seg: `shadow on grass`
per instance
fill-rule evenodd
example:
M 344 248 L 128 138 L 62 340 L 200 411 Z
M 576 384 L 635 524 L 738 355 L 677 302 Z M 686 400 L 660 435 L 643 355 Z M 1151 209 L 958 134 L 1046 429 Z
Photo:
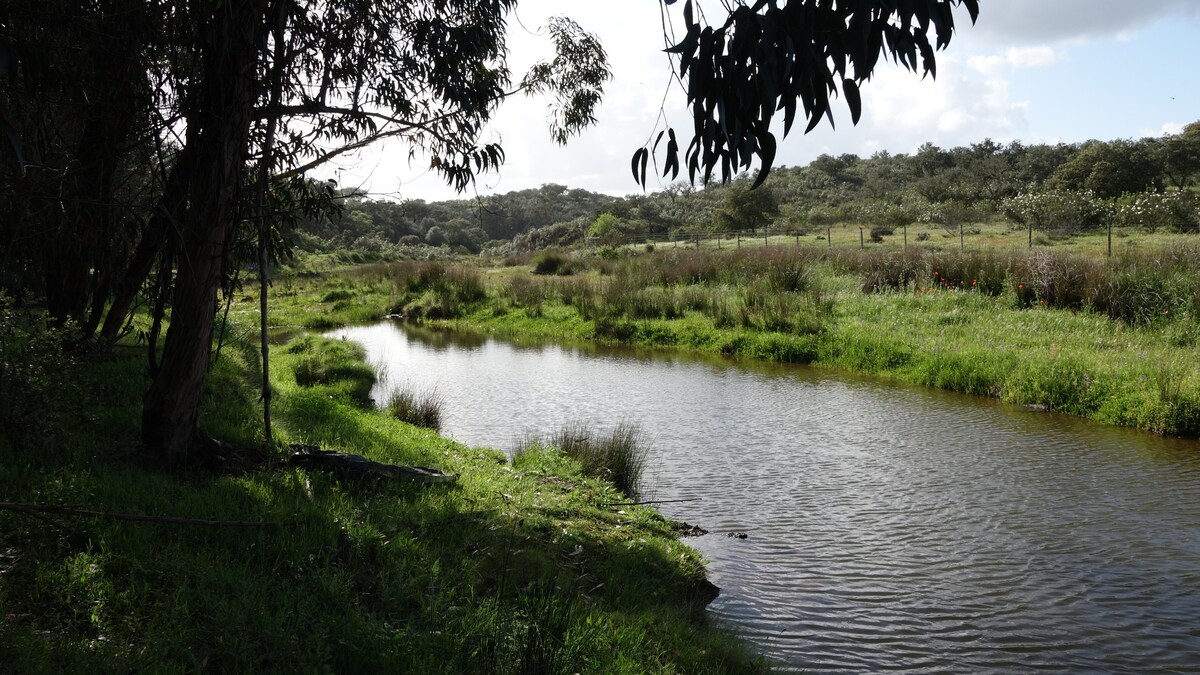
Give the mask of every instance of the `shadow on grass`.
M 73 505 L 95 511 L 267 523 L 253 526 L 188 526 L 59 516 L 61 527 L 0 511 L 0 658 L 17 672 L 172 670 L 256 671 L 303 670 L 423 672 L 742 672 L 756 667 L 736 641 L 705 626 L 699 556 L 672 538 L 668 524 L 647 510 L 624 515 L 598 507 L 617 494 L 555 457 L 520 473 L 506 466 L 500 452 L 470 449 L 356 406 L 333 388 L 281 386 L 277 417 L 284 437 L 365 455 L 378 461 L 435 466 L 462 475 L 457 485 L 421 485 L 398 481 L 348 485 L 328 475 L 269 465 L 235 475 L 171 474 L 109 455 L 137 445 L 138 406 L 144 381 L 140 354 L 82 370 L 80 379 L 97 387 L 79 402 L 84 413 L 67 437 L 94 450 L 53 455 L 39 463 L 20 462 L 26 449 L 16 448 L 0 473 L 0 485 L 9 500 Z M 246 388 L 257 363 L 233 349 L 211 382 L 207 429 L 238 430 L 252 439 L 256 407 L 254 392 Z

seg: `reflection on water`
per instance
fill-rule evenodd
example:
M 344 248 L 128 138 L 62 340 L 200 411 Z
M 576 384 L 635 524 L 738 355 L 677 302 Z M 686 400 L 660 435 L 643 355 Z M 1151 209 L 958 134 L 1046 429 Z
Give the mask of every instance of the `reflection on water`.
M 988 401 L 801 368 L 620 350 L 517 346 L 481 338 L 416 330 L 389 323 L 334 332 L 362 342 L 387 375 L 380 388 L 402 382 L 419 389 L 435 385 L 445 400 L 444 433 L 464 443 L 508 448 L 527 432 L 548 433 L 575 419 L 606 429 L 623 420 L 640 422 L 653 441 L 648 498 L 700 500 L 663 506 L 664 514 L 703 526 L 713 534 L 688 541 L 708 556 L 711 578 L 724 591 L 710 609 L 787 667 L 816 671 L 924 670 L 955 671 L 1186 669 L 1200 667 L 1200 445 L 1023 410 Z M 746 540 L 725 537 L 730 530 L 750 533 Z

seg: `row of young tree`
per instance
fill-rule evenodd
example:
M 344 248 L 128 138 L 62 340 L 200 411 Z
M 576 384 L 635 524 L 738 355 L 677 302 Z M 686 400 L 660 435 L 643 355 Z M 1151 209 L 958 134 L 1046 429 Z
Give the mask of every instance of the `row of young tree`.
M 804 231 L 844 221 L 884 227 L 923 222 L 955 227 L 961 223 L 1003 218 L 1040 229 L 1079 230 L 1099 226 L 1110 218 L 1120 225 L 1154 228 L 1195 229 L 1199 215 L 1197 198 L 1190 189 L 1200 177 L 1200 121 L 1176 134 L 1132 140 L 1092 141 L 1080 144 L 999 144 L 989 139 L 967 146 L 945 149 L 927 142 L 911 155 L 880 152 L 870 157 L 821 155 L 804 167 L 775 168 L 769 181 L 752 191 L 747 175 L 729 184 L 717 183 L 697 190 L 684 180 L 652 194 L 614 197 L 555 184 L 472 200 L 387 202 L 351 197 L 342 218 L 303 225 L 303 231 L 322 240 L 307 243 L 315 248 L 387 252 L 389 245 L 446 247 L 475 254 L 485 249 L 536 248 L 574 243 L 586 236 L 603 237 L 613 234 L 715 231 L 751 231 L 765 227 Z

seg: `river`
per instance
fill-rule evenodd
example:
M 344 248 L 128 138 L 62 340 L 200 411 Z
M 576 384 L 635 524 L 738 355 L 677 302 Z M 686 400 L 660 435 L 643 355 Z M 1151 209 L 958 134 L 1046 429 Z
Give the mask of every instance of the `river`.
M 510 449 L 528 433 L 546 435 L 569 422 L 582 421 L 604 431 L 623 421 L 639 423 L 653 445 L 643 498 L 692 500 L 658 507 L 664 515 L 702 526 L 711 534 L 686 540 L 707 556 L 711 580 L 723 590 L 709 610 L 783 668 L 815 672 L 901 670 L 912 672 L 1111 671 L 1200 670 L 1200 445 L 968 397 L 811 368 L 627 350 L 530 346 L 383 323 L 331 333 L 361 342 L 384 373 L 378 394 L 398 384 L 420 391 L 435 386 L 444 400 L 443 434 L 466 444 Z

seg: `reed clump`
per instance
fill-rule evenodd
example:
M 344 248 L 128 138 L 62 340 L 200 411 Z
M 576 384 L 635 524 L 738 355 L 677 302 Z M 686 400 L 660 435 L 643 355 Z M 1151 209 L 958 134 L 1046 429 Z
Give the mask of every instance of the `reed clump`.
M 429 389 L 422 392 L 416 392 L 406 387 L 398 387 L 393 389 L 385 400 L 384 407 L 392 417 L 409 424 L 416 426 L 440 431 L 442 422 L 442 411 L 445 403 L 444 398 L 436 389 Z
M 631 423 L 622 422 L 605 435 L 581 422 L 573 422 L 556 431 L 546 441 L 535 435 L 528 435 L 520 441 L 514 451 L 514 459 L 534 449 L 550 447 L 556 449 L 566 456 L 579 461 L 584 475 L 607 480 L 626 495 L 635 498 L 639 495 L 648 454 L 649 447 L 639 426 Z
M 460 316 L 469 306 L 487 299 L 487 293 L 482 276 L 475 268 L 463 265 L 448 266 L 438 261 L 405 262 L 394 266 L 394 278 L 400 300 L 394 304 L 389 313 L 398 314 L 414 319 L 446 319 Z

